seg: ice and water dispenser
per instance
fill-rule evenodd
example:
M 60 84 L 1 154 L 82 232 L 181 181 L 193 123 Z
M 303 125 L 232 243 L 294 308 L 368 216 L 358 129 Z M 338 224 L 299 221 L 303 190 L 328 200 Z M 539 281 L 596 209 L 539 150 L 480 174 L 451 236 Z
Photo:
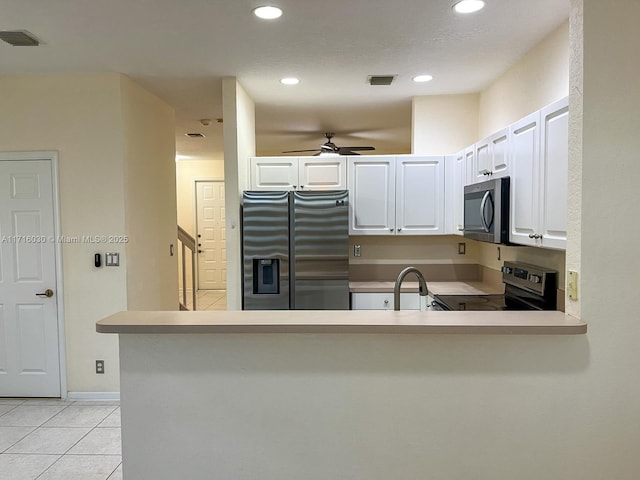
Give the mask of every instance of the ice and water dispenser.
M 278 294 L 279 292 L 280 277 L 279 273 L 280 259 L 253 259 L 253 294 Z

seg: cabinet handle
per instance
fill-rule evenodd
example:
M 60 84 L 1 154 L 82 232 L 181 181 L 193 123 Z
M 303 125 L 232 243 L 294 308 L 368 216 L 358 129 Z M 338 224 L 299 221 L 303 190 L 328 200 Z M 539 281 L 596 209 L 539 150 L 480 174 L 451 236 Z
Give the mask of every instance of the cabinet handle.
M 390 228 L 389 231 L 392 232 L 395 230 L 392 228 Z
M 296 185 L 293 185 L 293 188 L 294 190 L 298 188 L 297 187 Z
M 300 188 L 301 190 L 304 189 L 304 185 L 301 185 Z
M 403 228 L 398 228 L 397 230 L 399 233 L 402 229 Z

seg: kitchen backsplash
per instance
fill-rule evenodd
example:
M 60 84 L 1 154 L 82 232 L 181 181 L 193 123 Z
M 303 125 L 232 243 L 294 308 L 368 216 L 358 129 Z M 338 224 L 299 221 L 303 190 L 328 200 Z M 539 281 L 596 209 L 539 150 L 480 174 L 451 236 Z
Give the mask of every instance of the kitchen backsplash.
M 507 246 L 478 242 L 458 236 L 351 236 L 349 240 L 350 244 L 350 265 L 355 272 L 360 272 L 358 265 L 380 265 L 379 269 L 380 273 L 387 272 L 383 265 L 433 264 L 442 265 L 438 270 L 444 272 L 457 272 L 466 276 L 473 273 L 473 265 L 483 266 L 477 274 L 493 283 L 494 278 L 500 278 L 499 272 L 505 260 L 523 262 L 553 269 L 559 272 L 558 285 L 560 289 L 564 289 L 565 279 L 565 251 L 517 246 Z M 360 256 L 356 257 L 353 250 L 356 245 L 360 245 Z M 464 254 L 459 253 L 459 244 L 464 244 Z M 469 263 L 469 267 L 457 266 Z

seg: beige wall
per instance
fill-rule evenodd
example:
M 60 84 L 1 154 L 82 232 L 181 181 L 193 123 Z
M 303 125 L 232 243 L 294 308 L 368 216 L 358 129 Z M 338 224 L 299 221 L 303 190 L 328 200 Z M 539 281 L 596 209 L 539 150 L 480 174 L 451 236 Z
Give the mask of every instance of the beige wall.
M 417 154 L 442 155 L 452 154 L 472 144 L 478 140 L 479 102 L 479 94 L 419 96 L 412 99 L 412 153 Z
M 202 180 L 220 180 L 224 179 L 224 164 L 223 160 L 217 161 L 185 160 L 180 160 L 175 163 L 176 170 L 178 217 L 178 224 L 194 237 L 195 235 L 195 220 L 196 216 L 195 209 L 195 182 L 197 179 Z
M 353 236 L 349 236 L 350 250 L 350 264 L 365 263 L 369 264 L 422 263 L 477 263 L 479 258 L 479 243 L 471 241 L 460 236 Z M 458 255 L 458 243 L 466 243 L 466 255 Z M 353 257 L 353 248 L 355 244 L 360 245 L 361 257 Z
M 169 276 L 153 285 L 165 292 L 165 280 L 175 286 L 177 275 L 169 262 L 150 263 L 137 261 L 147 247 L 138 232 L 144 230 L 162 238 L 162 252 L 168 256 L 168 232 L 163 231 L 161 216 L 148 203 L 162 202 L 162 210 L 168 209 L 173 224 L 172 234 L 175 238 L 175 207 L 171 210 L 170 202 L 159 200 L 159 191 L 169 189 L 171 198 L 176 184 L 171 172 L 152 173 L 153 182 L 148 181 L 151 162 L 174 166 L 172 114 L 168 108 L 127 79 L 117 74 L 55 74 L 0 77 L 0 148 L 4 151 L 24 151 L 49 150 L 58 152 L 61 219 L 61 234 L 67 236 L 98 235 L 128 235 L 127 221 L 138 223 L 132 229 L 134 243 L 124 244 L 63 244 L 62 255 L 65 317 L 67 384 L 69 392 L 119 392 L 117 336 L 95 333 L 95 322 L 108 315 L 141 304 L 155 309 L 164 308 L 165 304 L 154 302 L 136 287 L 137 283 L 149 281 L 149 275 L 160 271 Z M 122 265 L 118 268 L 94 268 L 93 253 L 120 252 Z M 105 359 L 105 375 L 95 375 L 95 359 Z M 169 132 L 169 140 L 164 141 L 154 135 Z M 140 197 L 130 190 L 134 185 L 140 188 Z M 155 256 L 158 247 L 152 243 L 151 256 Z M 138 208 L 142 203 L 147 210 L 143 216 Z M 174 308 L 177 288 L 172 286 Z M 132 184 L 124 181 L 129 174 Z M 146 255 L 145 260 L 155 261 Z M 151 272 L 150 265 L 158 270 Z
M 551 33 L 483 91 L 478 94 L 414 97 L 413 102 L 413 153 L 452 154 L 472 144 L 478 140 L 551 103 L 569 94 L 569 25 L 566 21 Z M 474 261 L 493 269 L 499 269 L 505 259 L 531 263 L 560 271 L 559 286 L 564 289 L 565 277 L 565 252 L 524 247 L 500 246 L 500 260 L 498 260 L 497 246 L 467 240 L 467 254 L 463 261 Z M 383 236 L 379 241 L 380 248 L 376 250 L 384 257 L 385 251 L 418 253 L 403 237 L 393 240 Z M 454 262 L 458 262 L 456 236 L 443 251 L 451 251 Z M 420 253 L 430 259 L 432 250 Z
M 223 160 L 215 161 L 191 160 L 180 160 L 175 163 L 176 171 L 177 205 L 178 211 L 178 224 L 196 239 L 197 235 L 195 221 L 196 217 L 195 206 L 195 180 L 224 180 L 224 164 Z M 186 258 L 187 274 L 187 288 L 192 289 L 191 260 L 191 253 L 187 252 Z M 179 273 L 179 286 L 182 287 L 182 272 L 181 268 L 182 253 L 180 247 L 178 251 Z
M 0 144 L 3 151 L 55 150 L 59 152 L 60 195 L 62 234 L 66 236 L 125 234 L 125 221 L 120 89 L 120 76 L 115 74 L 94 75 L 61 75 L 0 77 Z M 95 333 L 95 320 L 127 308 L 125 244 L 63 244 L 63 269 L 66 345 L 67 378 L 69 391 L 119 391 L 117 336 Z M 122 268 L 93 268 L 93 254 L 109 251 L 121 252 Z M 105 359 L 105 375 L 95 375 L 95 359 Z
M 565 22 L 536 46 L 524 55 L 521 59 L 480 94 L 479 105 L 479 139 L 489 135 L 548 104 L 567 96 L 569 92 L 569 22 Z
M 178 306 L 176 203 L 175 140 L 174 111 L 168 104 L 146 91 L 126 77 L 121 77 L 122 130 L 124 139 L 125 226 L 130 241 L 126 244 L 127 261 L 128 310 L 176 310 Z M 172 256 L 170 246 L 174 246 Z
M 225 198 L 227 249 L 227 310 L 240 310 L 242 300 L 241 281 L 241 267 L 242 257 L 240 237 L 240 195 L 242 191 L 247 189 L 249 185 L 249 158 L 255 155 L 255 104 L 243 88 L 234 77 L 223 78 L 223 93 L 224 139 Z

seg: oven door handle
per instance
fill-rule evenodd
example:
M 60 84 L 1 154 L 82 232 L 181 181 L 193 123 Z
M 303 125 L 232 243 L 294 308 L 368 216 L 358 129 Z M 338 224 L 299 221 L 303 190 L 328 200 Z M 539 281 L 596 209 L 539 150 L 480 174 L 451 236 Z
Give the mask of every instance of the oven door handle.
M 481 202 L 480 209 L 480 216 L 482 225 L 485 231 L 485 232 L 490 233 L 490 224 L 493 223 L 493 218 L 489 224 L 485 221 L 485 210 L 487 202 L 490 198 L 491 191 L 486 191 Z

